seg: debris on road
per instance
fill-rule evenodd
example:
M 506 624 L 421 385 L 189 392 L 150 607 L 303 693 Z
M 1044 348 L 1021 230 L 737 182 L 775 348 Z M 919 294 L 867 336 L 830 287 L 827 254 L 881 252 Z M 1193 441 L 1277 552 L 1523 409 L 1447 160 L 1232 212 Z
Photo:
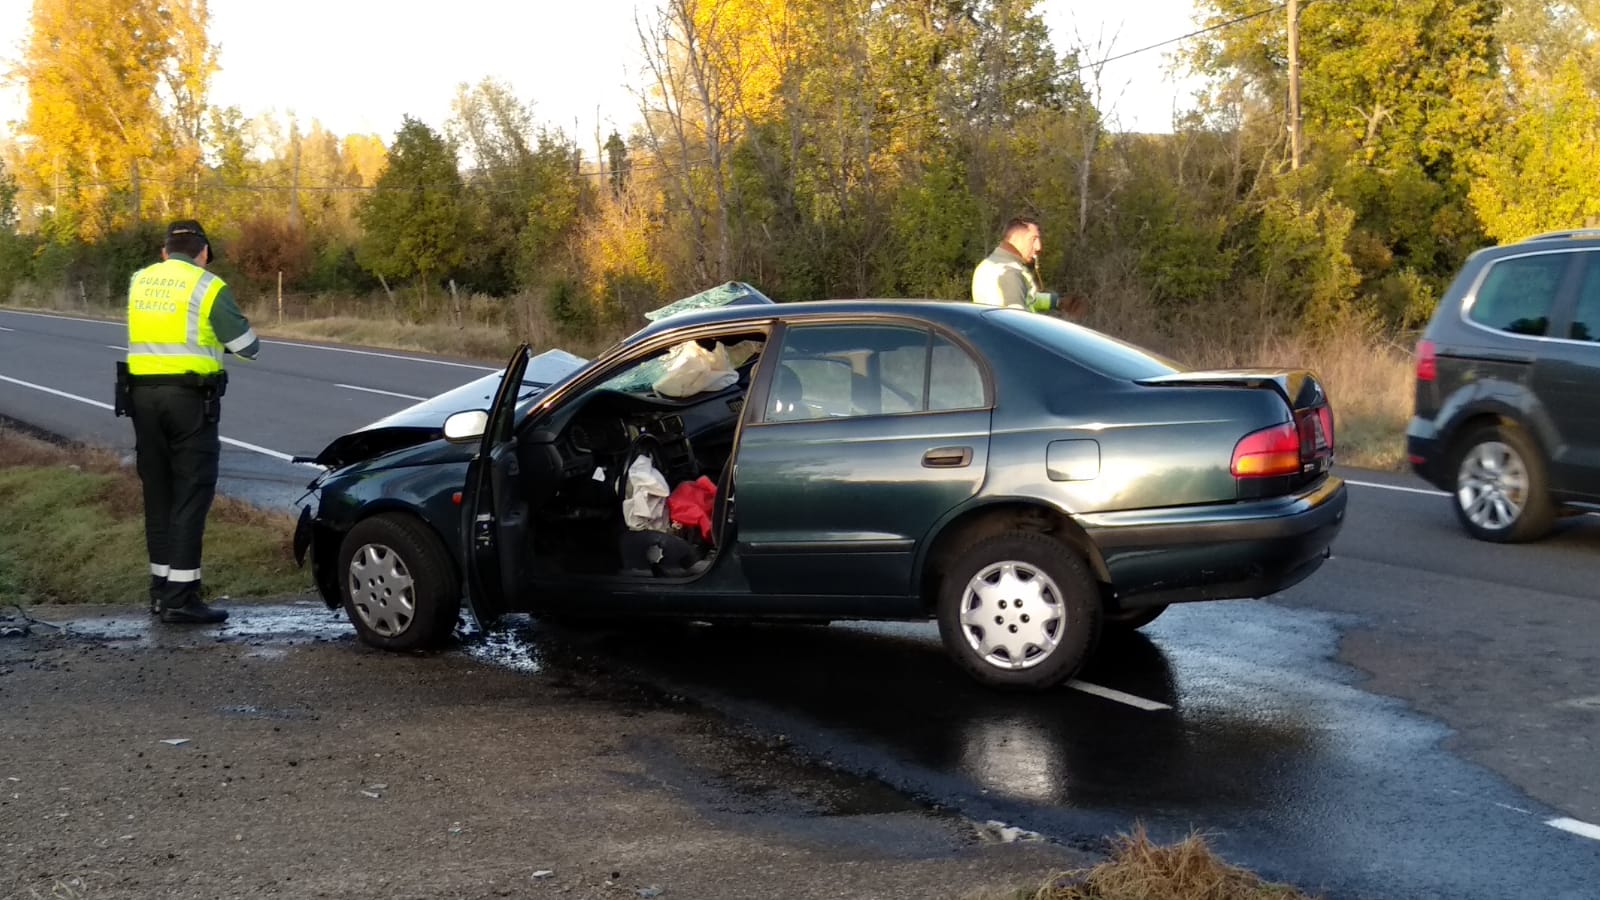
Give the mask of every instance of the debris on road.
M 1013 843 L 1021 841 L 1042 841 L 1043 837 L 1039 833 L 1007 825 L 1003 822 L 995 820 L 990 820 L 977 827 L 981 839 L 1003 843 Z

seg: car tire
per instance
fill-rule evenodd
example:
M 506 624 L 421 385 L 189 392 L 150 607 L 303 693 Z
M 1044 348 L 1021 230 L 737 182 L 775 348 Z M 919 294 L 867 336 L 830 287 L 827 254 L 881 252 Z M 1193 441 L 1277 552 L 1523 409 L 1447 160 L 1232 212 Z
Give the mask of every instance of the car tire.
M 1523 430 L 1512 424 L 1497 424 L 1477 429 L 1463 439 L 1453 459 L 1452 505 L 1466 532 L 1481 540 L 1504 543 L 1531 541 L 1546 535 L 1554 524 L 1555 512 L 1549 493 L 1545 462 L 1539 449 Z
M 342 541 L 339 556 L 340 594 L 345 611 L 363 642 L 382 649 L 409 650 L 437 647 L 450 637 L 460 613 L 460 580 L 454 564 L 438 537 L 421 521 L 406 514 L 386 513 L 357 522 Z
M 1152 622 L 1168 609 L 1169 604 L 1136 607 L 1124 610 L 1106 610 L 1103 614 L 1103 623 L 1105 628 L 1127 631 L 1137 630 Z
M 1070 678 L 1087 660 L 1097 640 L 1103 613 L 1095 582 L 1084 560 L 1069 546 L 1046 534 L 1017 530 L 986 538 L 962 553 L 945 573 L 937 600 L 937 614 L 943 646 L 962 669 L 985 685 L 1002 689 L 1044 690 Z

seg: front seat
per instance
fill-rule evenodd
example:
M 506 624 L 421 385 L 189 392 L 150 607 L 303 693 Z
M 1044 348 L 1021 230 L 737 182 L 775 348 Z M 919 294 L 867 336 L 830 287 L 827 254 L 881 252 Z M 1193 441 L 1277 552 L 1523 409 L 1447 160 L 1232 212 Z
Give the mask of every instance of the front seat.
M 779 421 L 788 421 L 807 417 L 803 406 L 803 389 L 799 376 L 786 364 L 781 364 L 777 370 L 772 390 L 772 399 L 768 418 Z

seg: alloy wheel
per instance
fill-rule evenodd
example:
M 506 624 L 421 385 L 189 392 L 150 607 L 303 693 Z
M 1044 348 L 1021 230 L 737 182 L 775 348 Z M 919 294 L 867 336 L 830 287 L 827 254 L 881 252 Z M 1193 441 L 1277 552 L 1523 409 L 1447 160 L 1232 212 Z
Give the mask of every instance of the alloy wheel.
M 1456 498 L 1461 510 L 1474 525 L 1487 530 L 1498 531 L 1513 527 L 1528 501 L 1530 480 L 1526 465 L 1515 449 L 1502 441 L 1485 441 L 1474 446 L 1463 456 L 1458 473 Z

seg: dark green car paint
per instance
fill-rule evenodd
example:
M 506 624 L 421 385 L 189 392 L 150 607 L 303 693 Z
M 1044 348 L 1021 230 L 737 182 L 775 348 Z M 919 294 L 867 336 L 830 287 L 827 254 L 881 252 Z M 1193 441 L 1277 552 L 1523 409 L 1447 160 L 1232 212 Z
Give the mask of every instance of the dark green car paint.
M 508 588 L 512 608 L 589 613 L 828 618 L 925 618 L 940 537 L 960 534 L 996 510 L 1044 510 L 1062 522 L 1062 539 L 1081 548 L 1111 602 L 1129 605 L 1270 594 L 1317 568 L 1342 523 L 1346 494 L 1341 480 L 1321 468 L 1271 497 L 1244 500 L 1229 467 L 1234 446 L 1250 432 L 1287 422 L 1314 380 L 1295 372 L 1184 373 L 1177 365 L 1082 329 L 1036 339 L 1031 332 L 1047 318 L 962 304 L 857 301 L 752 307 L 680 314 L 644 329 L 577 374 L 524 405 L 516 426 L 521 442 L 550 441 L 571 416 L 562 404 L 645 346 L 667 346 L 686 337 L 767 331 L 770 336 L 739 422 L 732 537 L 708 573 L 695 580 L 560 577 Z M 770 423 L 762 417 L 786 325 L 891 322 L 931 330 L 973 353 L 984 375 L 985 409 Z M 461 564 L 463 508 L 452 497 L 466 486 L 467 463 L 476 449 L 433 440 L 331 471 L 317 480 L 322 498 L 314 521 L 306 524 L 320 583 L 330 604 L 338 603 L 338 573 L 328 572 L 340 539 L 357 520 L 381 510 L 409 509 L 433 527 Z M 1059 344 L 1082 339 L 1088 360 L 1065 357 Z M 1070 473 L 1050 448 L 1072 447 Z

